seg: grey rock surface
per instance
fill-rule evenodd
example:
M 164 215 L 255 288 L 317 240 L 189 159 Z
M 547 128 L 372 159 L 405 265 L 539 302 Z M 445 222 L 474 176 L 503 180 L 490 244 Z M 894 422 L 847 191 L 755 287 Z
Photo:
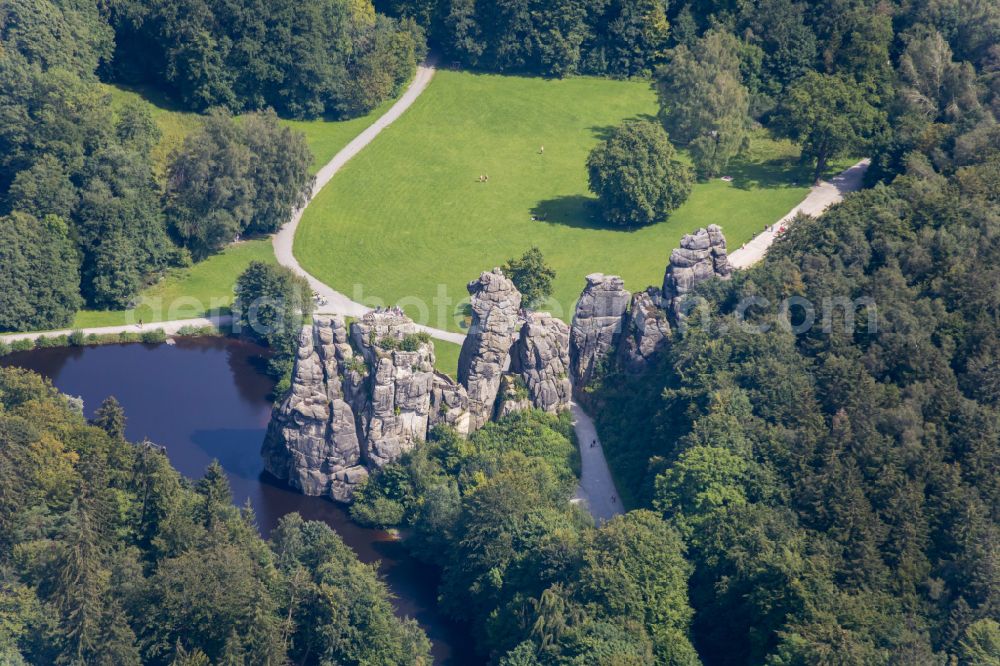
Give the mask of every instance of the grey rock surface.
M 351 326 L 351 337 L 355 348 L 360 350 L 371 372 L 367 379 L 367 402 L 359 417 L 362 433 L 362 451 L 365 461 L 379 468 L 394 461 L 426 438 L 429 422 L 431 395 L 434 379 L 434 346 L 426 336 L 420 337 L 414 323 L 397 308 L 382 312 L 369 312 Z
M 429 426 L 433 427 L 440 424 L 452 427 L 461 435 L 468 435 L 470 426 L 469 403 L 467 392 L 463 386 L 456 383 L 449 377 L 440 373 L 435 373 L 432 389 L 429 419 Z
M 368 478 L 369 474 L 367 469 L 361 465 L 357 465 L 334 472 L 331 482 L 331 486 L 330 497 L 336 501 L 344 503 L 350 503 L 353 499 L 355 489 Z
M 467 288 L 471 298 L 472 322 L 460 354 L 458 370 L 458 380 L 466 389 L 469 402 L 470 430 L 477 430 L 493 417 L 502 374 L 509 363 L 511 349 L 518 324 L 521 299 L 521 295 L 499 268 L 494 268 L 468 284 Z
M 721 228 L 717 225 L 709 225 L 683 237 L 678 248 L 673 249 L 665 274 L 662 291 L 665 306 L 675 323 L 683 319 L 685 307 L 684 302 L 686 296 L 700 283 L 714 277 L 728 279 L 732 273 L 727 254 L 726 241 Z
M 631 294 L 625 289 L 623 280 L 618 276 L 597 273 L 586 276 L 587 283 L 577 304 L 571 329 L 569 352 L 571 376 L 576 387 L 583 387 L 591 380 L 596 369 L 615 347 L 622 329 L 623 317 L 628 306 Z
M 632 297 L 628 313 L 625 318 L 622 336 L 619 345 L 619 359 L 622 368 L 633 374 L 639 374 L 648 369 L 651 360 L 669 341 L 670 327 L 666 312 L 662 309 L 662 297 L 660 289 L 649 286 L 646 290 L 635 293 Z
M 532 312 L 527 314 L 514 349 L 511 370 L 517 373 L 526 389 L 531 406 L 550 413 L 557 413 L 569 409 L 572 391 L 569 375 L 570 360 L 569 351 L 570 329 L 566 324 L 547 313 Z
M 347 341 L 343 319 L 336 317 L 317 318 L 312 327 L 305 327 L 301 330 L 290 393 L 273 411 L 262 450 L 266 471 L 308 495 L 332 495 L 333 478 L 338 472 L 356 465 L 361 457 L 353 410 L 343 399 L 335 341 L 337 337 Z

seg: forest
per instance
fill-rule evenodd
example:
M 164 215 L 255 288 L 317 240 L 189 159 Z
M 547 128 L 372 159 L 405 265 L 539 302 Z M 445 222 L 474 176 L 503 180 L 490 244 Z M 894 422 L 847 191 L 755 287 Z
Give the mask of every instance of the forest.
M 691 637 L 704 663 L 938 663 L 987 664 L 997 660 L 1000 570 L 997 566 L 1000 444 L 1000 308 L 997 263 L 1000 258 L 1000 133 L 992 117 L 998 108 L 995 44 L 977 67 L 953 62 L 951 46 L 925 26 L 900 56 L 896 97 L 888 110 L 890 132 L 876 146 L 873 169 L 884 183 L 852 196 L 817 219 L 800 218 L 758 267 L 703 285 L 698 313 L 645 378 L 609 372 L 588 389 L 612 465 L 636 506 L 653 509 L 683 536 L 692 570 L 688 598 L 695 612 Z M 793 333 L 774 308 L 753 308 L 742 326 L 736 309 L 749 297 L 776 304 L 793 295 L 818 305 L 834 297 L 863 305 L 834 310 L 831 324 Z M 790 324 L 824 314 L 792 308 Z M 955 48 L 969 54 L 969 43 L 958 39 Z
M 411 75 L 424 49 L 421 29 L 375 14 L 369 4 L 335 0 L 314 3 L 304 15 L 301 3 L 263 6 L 148 1 L 101 3 L 54 0 L 11 0 L 0 7 L 0 264 L 0 330 L 42 330 L 68 326 L 79 308 L 124 309 L 133 304 L 140 290 L 158 279 L 167 268 L 187 266 L 216 252 L 241 235 L 268 234 L 281 227 L 311 187 L 311 155 L 302 135 L 278 124 L 275 110 L 291 117 L 349 117 L 365 113 L 396 93 Z M 161 133 L 146 107 L 130 102 L 116 109 L 101 81 L 154 87 L 180 104 L 210 115 L 169 157 L 165 175 L 157 175 L 150 153 Z M 290 39 L 301 51 L 285 48 Z
M 397 93 L 428 48 L 458 68 L 553 77 L 589 75 L 646 79 L 658 95 L 662 126 L 702 179 L 718 176 L 754 127 L 797 142 L 815 179 L 836 156 L 869 156 L 868 186 L 817 218 L 799 217 L 757 266 L 700 285 L 688 324 L 674 328 L 653 369 L 637 377 L 608 364 L 578 395 L 594 418 L 627 513 L 599 526 L 571 499 L 581 463 L 569 417 L 527 411 L 488 425 L 466 439 L 445 427 L 359 488 L 350 516 L 360 524 L 401 530 L 414 556 L 441 569 L 440 607 L 469 626 L 482 659 L 499 666 L 694 664 L 995 666 L 1000 660 L 1000 21 L 1000 5 L 989 0 L 690 0 L 402 0 L 358 1 L 7 0 L 0 16 L 0 331 L 67 326 L 77 308 L 125 306 L 160 271 L 207 257 L 239 234 L 274 232 L 310 188 L 310 156 L 302 137 L 279 125 L 276 117 L 357 116 Z M 258 533 L 251 507 L 233 508 L 224 473 L 214 464 L 198 481 L 181 478 L 155 443 L 125 441 L 122 410 L 110 399 L 89 424 L 77 404 L 31 373 L 0 369 L 0 662 L 18 664 L 428 664 L 429 642 L 413 621 L 395 618 L 385 585 L 324 525 L 288 515 L 267 542 Z M 151 85 L 207 117 L 156 178 L 148 153 L 158 130 L 141 108 L 110 110 L 100 80 Z M 740 306 L 750 298 L 776 305 L 790 298 L 862 304 L 834 310 L 828 326 L 796 327 L 814 312 Z M 294 288 L 290 277 L 255 264 L 239 288 L 283 293 Z M 277 364 L 287 373 L 295 336 L 275 336 Z
M 291 514 L 282 519 L 267 543 L 260 537 L 252 508 L 234 506 L 226 476 L 216 462 L 198 480 L 187 480 L 172 468 L 162 448 L 150 442 L 126 442 L 124 434 L 126 416 L 113 397 L 103 402 L 90 424 L 82 417 L 80 403 L 56 391 L 48 382 L 27 371 L 0 368 L 0 662 L 7 664 L 49 664 L 206 666 L 210 664 L 429 664 L 429 642 L 414 621 L 397 619 L 385 586 L 371 567 L 362 564 L 329 526 Z

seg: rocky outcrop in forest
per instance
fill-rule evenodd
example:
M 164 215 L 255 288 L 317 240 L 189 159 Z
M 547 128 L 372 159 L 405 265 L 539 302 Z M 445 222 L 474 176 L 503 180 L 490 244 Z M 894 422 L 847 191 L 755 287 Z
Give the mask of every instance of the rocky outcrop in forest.
M 326 495 L 340 501 L 348 501 L 355 485 L 365 478 L 367 470 L 359 465 L 361 454 L 355 415 L 351 406 L 345 399 L 343 374 L 353 361 L 353 351 L 348 343 L 343 319 L 336 317 L 315 317 L 312 328 L 304 328 L 300 336 L 290 392 L 273 412 L 262 450 L 265 468 L 271 474 L 308 495 Z
M 426 439 L 430 429 L 442 423 L 465 435 L 494 419 L 518 410 L 536 408 L 555 414 L 569 408 L 571 393 L 569 378 L 569 326 L 545 313 L 526 313 L 520 309 L 521 295 L 498 268 L 470 283 L 473 319 L 460 356 L 459 382 L 434 370 L 434 348 L 430 338 L 397 308 L 369 312 L 348 329 L 340 316 L 315 316 L 312 326 L 302 329 L 290 392 L 274 410 L 262 450 L 267 471 L 308 495 L 322 495 L 349 503 L 358 484 L 365 479 L 369 470 L 391 463 Z
M 622 328 L 622 321 L 627 309 L 631 293 L 624 289 L 624 281 L 619 276 L 597 273 L 586 276 L 587 284 L 578 301 L 572 323 L 570 353 L 570 366 L 575 386 L 583 386 L 590 382 L 600 364 L 617 344 Z
M 517 410 L 537 409 L 556 414 L 569 409 L 573 389 L 590 383 L 603 364 L 617 361 L 628 373 L 643 373 L 670 339 L 671 328 L 682 316 L 681 300 L 704 280 L 731 276 L 722 229 L 713 225 L 686 236 L 671 254 L 662 292 L 653 286 L 631 295 L 618 275 L 589 274 L 570 327 L 548 314 L 521 310 L 522 295 L 498 267 L 469 283 L 471 323 L 460 354 L 457 381 L 434 370 L 434 345 L 398 307 L 370 312 L 347 328 L 341 316 L 315 316 L 312 326 L 302 329 L 290 392 L 274 410 L 262 450 L 267 471 L 305 493 L 347 502 L 370 469 L 385 466 L 420 444 L 435 425 L 444 424 L 465 435 Z
M 365 478 L 369 467 L 380 467 L 394 460 L 424 439 L 433 421 L 434 396 L 447 394 L 450 407 L 441 413 L 462 412 L 462 391 L 446 377 L 435 375 L 433 345 L 399 309 L 371 312 L 352 324 L 350 334 L 340 316 L 318 316 L 301 333 L 290 392 L 273 412 L 262 451 L 267 471 L 308 495 L 325 495 L 339 501 L 350 501 L 354 488 Z M 461 421 L 461 413 L 452 415 L 452 423 Z
M 678 248 L 673 249 L 665 274 L 662 291 L 664 303 L 675 322 L 684 316 L 683 298 L 703 281 L 716 277 L 727 280 L 731 275 L 733 269 L 729 264 L 724 234 L 718 225 L 709 225 L 683 237 Z
M 627 372 L 637 374 L 647 370 L 650 363 L 669 341 L 672 327 L 684 318 L 684 299 L 699 283 L 712 278 L 728 279 L 733 271 L 727 258 L 726 241 L 721 228 L 716 225 L 709 225 L 683 237 L 678 248 L 672 251 L 665 273 L 663 289 L 649 287 L 632 295 L 624 288 L 623 280 L 618 276 L 597 273 L 587 276 L 587 283 L 579 299 L 573 320 L 570 339 L 571 372 L 575 387 L 582 387 L 590 383 L 603 363 L 616 362 Z
M 470 426 L 472 430 L 478 429 L 492 418 L 503 372 L 508 367 L 514 334 L 518 327 L 521 299 L 521 294 L 498 267 L 467 284 L 471 302 L 472 321 L 460 354 L 458 370 L 458 380 L 467 390 L 469 402 Z

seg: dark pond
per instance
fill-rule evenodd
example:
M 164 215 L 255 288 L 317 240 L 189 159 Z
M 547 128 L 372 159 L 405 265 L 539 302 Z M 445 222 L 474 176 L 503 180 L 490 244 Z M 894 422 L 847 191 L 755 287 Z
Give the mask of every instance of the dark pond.
M 267 398 L 275 383 L 260 371 L 262 349 L 251 344 L 223 338 L 182 338 L 174 345 L 149 345 L 139 344 L 54 348 L 14 353 L 0 358 L 0 365 L 14 365 L 31 369 L 49 378 L 64 393 L 82 397 L 89 417 L 107 395 L 114 395 L 126 409 L 128 439 L 135 441 L 146 439 L 166 447 L 171 462 L 184 475 L 197 479 L 212 459 L 218 459 L 227 472 L 237 506 L 249 499 L 265 537 L 284 514 L 297 511 L 306 519 L 324 521 L 337 531 L 363 562 L 379 561 L 382 574 L 395 596 L 398 613 L 416 618 L 433 642 L 436 663 L 457 665 L 483 663 L 472 656 L 472 646 L 464 628 L 449 622 L 435 611 L 437 572 L 409 557 L 402 544 L 383 531 L 362 528 L 352 523 L 344 509 L 326 499 L 306 497 L 283 486 L 264 473 L 259 450 L 270 415 L 271 401 Z

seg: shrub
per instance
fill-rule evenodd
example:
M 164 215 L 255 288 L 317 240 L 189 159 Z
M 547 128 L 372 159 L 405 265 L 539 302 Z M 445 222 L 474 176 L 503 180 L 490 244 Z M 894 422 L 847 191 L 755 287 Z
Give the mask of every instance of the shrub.
M 161 329 L 153 329 L 144 332 L 140 335 L 142 343 L 153 344 L 162 343 L 166 341 L 167 337 L 165 332 Z
M 429 333 L 422 331 L 415 333 L 406 335 L 399 343 L 399 348 L 404 351 L 417 351 L 421 345 L 430 343 L 431 337 Z
M 60 335 L 58 336 L 39 336 L 35 341 L 34 348 L 46 348 L 66 346 L 68 343 L 68 339 L 66 335 Z
M 385 336 L 377 340 L 376 345 L 380 348 L 387 351 L 399 350 L 402 344 L 400 340 L 392 336 Z
M 352 519 L 360 524 L 383 529 L 396 526 L 402 523 L 405 515 L 405 510 L 401 502 L 385 497 L 378 497 L 370 502 L 364 503 L 356 503 L 351 506 L 350 514 Z
M 83 346 L 86 342 L 86 337 L 82 330 L 74 330 L 68 337 L 68 341 L 69 345 L 74 346 Z
M 349 373 L 350 371 L 362 376 L 366 374 L 368 369 L 364 358 L 360 355 L 356 353 L 346 364 L 346 369 Z
M 533 247 L 517 259 L 511 257 L 503 267 L 503 272 L 513 283 L 523 296 L 525 305 L 534 306 L 540 303 L 550 296 L 552 292 L 552 284 L 556 276 L 555 271 L 545 262 L 544 257 L 539 248 Z

